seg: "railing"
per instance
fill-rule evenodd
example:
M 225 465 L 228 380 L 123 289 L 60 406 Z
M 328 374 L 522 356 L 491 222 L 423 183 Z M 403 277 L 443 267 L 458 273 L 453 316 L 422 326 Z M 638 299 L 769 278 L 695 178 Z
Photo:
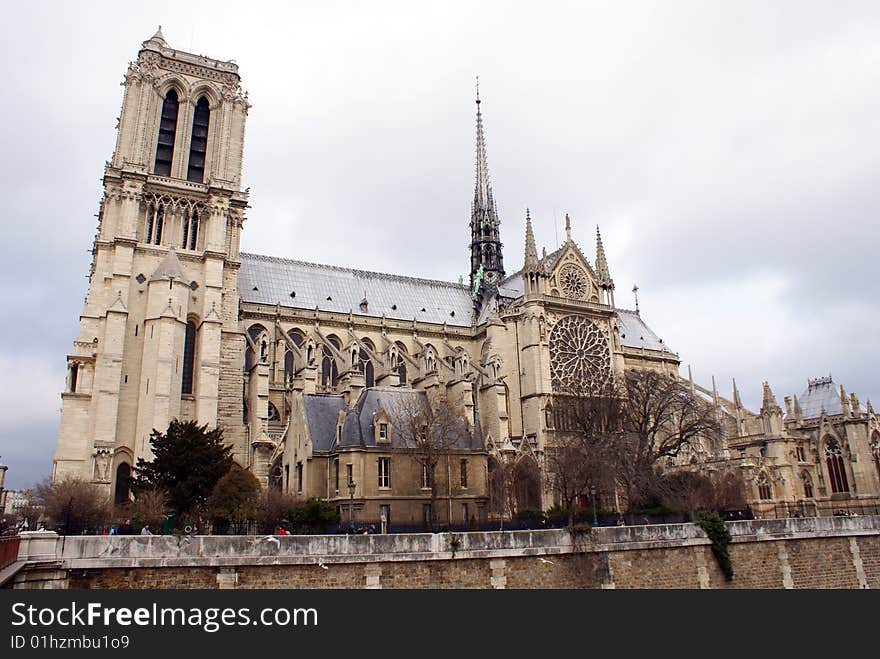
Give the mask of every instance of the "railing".
M 865 515 L 880 515 L 880 502 L 861 502 L 857 500 L 842 500 L 840 501 L 803 501 L 780 504 L 776 504 L 760 509 L 758 516 L 765 519 L 780 519 L 796 517 L 860 516 Z
M 0 571 L 13 563 L 17 560 L 20 542 L 20 536 L 16 535 L 11 535 L 7 536 L 0 536 Z

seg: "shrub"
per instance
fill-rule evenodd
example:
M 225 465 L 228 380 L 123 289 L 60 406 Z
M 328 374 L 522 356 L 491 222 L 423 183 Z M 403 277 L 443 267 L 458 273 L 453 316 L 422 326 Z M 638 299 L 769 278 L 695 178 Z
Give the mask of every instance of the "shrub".
M 256 518 L 257 502 L 260 490 L 260 484 L 256 477 L 250 472 L 234 462 L 228 472 L 218 480 L 207 502 L 208 511 L 211 516 L 215 532 L 222 532 L 228 529 L 230 525 L 239 528 L 246 526 L 248 521 Z
M 304 534 L 316 534 L 325 533 L 329 525 L 340 523 L 340 515 L 331 503 L 318 499 L 310 499 L 304 503 L 297 505 L 291 512 L 291 523 L 293 532 Z
M 720 568 L 728 581 L 732 581 L 734 574 L 728 551 L 728 546 L 732 538 L 723 520 L 717 512 L 703 512 L 698 515 L 696 523 L 705 531 L 712 543 L 712 551 Z

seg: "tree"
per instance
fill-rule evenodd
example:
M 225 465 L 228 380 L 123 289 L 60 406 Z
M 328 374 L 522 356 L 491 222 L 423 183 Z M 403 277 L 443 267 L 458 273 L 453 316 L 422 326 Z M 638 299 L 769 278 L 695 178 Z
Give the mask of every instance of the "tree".
M 41 505 L 44 516 L 50 526 L 65 534 L 77 534 L 87 532 L 97 533 L 107 525 L 112 515 L 112 504 L 109 496 L 96 485 L 78 478 L 68 478 L 54 484 L 48 479 L 36 486 L 35 495 L 37 502 Z
M 153 429 L 150 440 L 154 459 L 149 462 L 140 457 L 135 470 L 136 476 L 132 485 L 135 494 L 146 489 L 157 489 L 163 491 L 171 508 L 180 519 L 189 514 L 198 514 L 205 506 L 208 498 L 221 477 L 228 472 L 232 464 L 231 448 L 223 443 L 222 430 L 218 428 L 208 430 L 207 424 L 200 426 L 195 422 L 172 420 L 165 434 Z
M 650 493 L 659 474 L 658 465 L 662 460 L 675 459 L 685 446 L 690 446 L 702 436 L 715 436 L 720 430 L 714 411 L 709 403 L 698 396 L 675 375 L 640 369 L 626 371 L 622 379 L 623 392 L 620 401 L 620 421 L 621 437 L 610 445 L 616 476 L 623 487 L 629 512 L 633 511 Z
M 393 428 L 405 451 L 417 465 L 420 471 L 423 485 L 430 492 L 430 525 L 432 530 L 436 527 L 438 490 L 436 472 L 438 464 L 457 450 L 471 448 L 472 434 L 462 406 L 440 394 L 432 401 L 426 396 L 415 394 L 399 398 L 391 412 L 393 420 Z
M 573 525 L 575 511 L 581 500 L 585 499 L 593 490 L 600 491 L 614 486 L 614 480 L 608 477 L 614 473 L 614 449 L 621 436 L 621 394 L 612 379 L 596 386 L 585 385 L 578 396 L 567 395 L 556 400 L 560 413 L 557 417 L 564 420 L 554 442 L 545 449 L 545 460 L 550 486 L 557 502 L 565 512 L 569 526 Z
M 512 520 L 519 514 L 524 514 L 528 510 L 540 505 L 541 485 L 540 469 L 534 456 L 525 454 L 507 455 L 490 456 L 488 462 L 488 511 L 503 523 L 505 519 Z
M 140 527 L 150 525 L 152 529 L 159 529 L 166 516 L 168 508 L 164 492 L 156 489 L 141 489 L 136 495 L 135 500 L 126 505 L 127 510 L 122 517 L 130 518 Z
M 295 511 L 298 501 L 295 496 L 285 493 L 273 488 L 266 488 L 258 497 L 256 503 L 255 518 L 259 523 L 261 532 L 271 534 L 280 526 L 291 526 L 291 520 L 295 517 Z
M 234 462 L 228 472 L 218 480 L 207 502 L 207 506 L 213 522 L 215 532 L 223 532 L 231 525 L 236 530 L 240 531 L 248 522 L 256 517 L 257 502 L 260 491 L 260 483 L 252 473 Z
M 715 436 L 720 430 L 714 412 L 709 404 L 694 393 L 675 375 L 644 369 L 632 369 L 599 385 L 588 382 L 569 383 L 564 396 L 553 402 L 561 407 L 564 430 L 576 433 L 580 438 L 571 441 L 577 445 L 574 457 L 580 455 L 594 463 L 594 473 L 610 474 L 615 488 L 623 494 L 628 512 L 632 512 L 656 492 L 661 463 L 676 456 L 702 436 Z M 564 447 L 567 440 L 561 439 L 560 444 Z M 575 479 L 575 485 L 582 480 Z

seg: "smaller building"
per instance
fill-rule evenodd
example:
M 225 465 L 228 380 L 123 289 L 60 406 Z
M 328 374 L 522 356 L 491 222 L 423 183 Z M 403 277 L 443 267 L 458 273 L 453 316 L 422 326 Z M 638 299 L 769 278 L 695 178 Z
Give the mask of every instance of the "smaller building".
M 318 497 L 334 503 L 345 522 L 351 516 L 357 525 L 386 523 L 392 526 L 428 526 L 432 520 L 443 525 L 467 525 L 485 520 L 487 499 L 487 455 L 477 425 L 461 410 L 453 407 L 443 410 L 444 400 L 430 400 L 427 391 L 403 387 L 376 387 L 362 390 L 355 399 L 343 394 L 306 394 L 291 398 L 290 421 L 278 450 L 272 483 L 282 491 L 307 498 Z M 433 479 L 430 474 L 429 465 L 433 465 Z
M 848 393 L 829 376 L 808 380 L 807 387 L 801 394 L 784 398 L 785 412 L 779 405 L 768 383 L 764 382 L 762 405 L 757 413 L 744 409 L 735 383 L 732 402 L 721 397 L 715 392 L 696 387 L 702 394 L 713 396 L 722 421 L 723 443 L 720 451 L 704 450 L 701 461 L 736 467 L 743 476 L 746 500 L 757 517 L 774 517 L 852 514 L 880 514 L 880 417 L 874 411 L 869 400 L 864 407 L 855 393 Z

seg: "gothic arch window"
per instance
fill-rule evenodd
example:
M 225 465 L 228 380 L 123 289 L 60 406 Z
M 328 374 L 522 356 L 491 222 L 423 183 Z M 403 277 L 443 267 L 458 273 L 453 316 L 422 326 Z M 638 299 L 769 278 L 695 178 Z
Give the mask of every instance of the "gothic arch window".
M 429 343 L 426 347 L 424 360 L 425 368 L 425 373 L 434 373 L 437 369 L 436 360 L 436 356 L 434 348 Z
M 832 493 L 844 493 L 849 492 L 848 482 L 846 473 L 844 460 L 839 442 L 835 438 L 827 437 L 825 444 L 825 450 L 826 464 L 831 485 Z
M 114 494 L 114 502 L 117 504 L 127 503 L 130 499 L 131 468 L 128 463 L 123 462 L 118 465 L 116 472 L 116 480 Z
M 766 474 L 762 472 L 758 478 L 757 485 L 758 483 L 758 489 L 759 499 L 764 500 L 772 500 L 772 488 Z
M 71 362 L 69 369 L 69 386 L 68 390 L 73 393 L 76 392 L 78 376 L 79 366 L 78 362 Z
M 608 343 L 604 333 L 597 324 L 588 319 L 576 316 L 565 316 L 554 325 L 550 335 L 551 375 L 552 388 L 556 391 L 582 393 L 586 390 L 597 389 L 606 383 L 610 376 L 610 357 Z
M 399 377 L 399 382 L 400 386 L 407 386 L 408 382 L 407 375 L 408 377 L 406 361 L 402 355 L 407 353 L 405 346 L 401 342 L 396 343 L 397 350 L 396 359 L 394 364 L 394 368 Z
M 179 98 L 176 90 L 172 87 L 166 94 L 163 102 L 154 167 L 155 175 L 170 177 L 171 173 L 179 106 Z
M 259 361 L 265 360 L 268 347 L 267 331 L 261 324 L 254 324 L 248 330 L 248 335 L 259 351 Z M 245 352 L 245 371 L 249 372 L 257 362 L 257 357 L 249 342 Z
M 196 250 L 200 223 L 200 211 L 198 207 L 185 208 L 182 219 L 182 234 L 181 249 Z
M 146 228 L 144 240 L 146 243 L 160 245 L 162 244 L 163 231 L 170 212 L 168 204 L 163 201 L 152 201 L 147 205 L 146 218 Z
M 193 392 L 194 374 L 194 364 L 196 351 L 197 329 L 196 323 L 191 319 L 186 323 L 183 357 L 182 382 L 181 392 L 185 395 L 191 395 Z
M 358 370 L 364 374 L 365 383 L 365 387 L 370 388 L 375 387 L 375 379 L 374 366 L 367 352 L 364 348 L 361 348 L 358 353 Z M 362 342 L 367 349 L 374 350 L 374 347 L 372 343 L 369 339 L 364 339 Z
M 321 369 L 321 384 L 325 387 L 336 387 L 338 380 L 338 369 L 333 352 L 327 345 L 322 344 L 321 348 L 322 352 Z M 338 351 L 341 347 L 340 341 L 334 336 L 330 336 L 327 341 Z
M 803 487 L 804 493 L 805 498 L 813 498 L 813 488 L 811 479 L 807 471 L 803 471 L 801 474 L 801 479 Z
M 269 422 L 274 422 L 276 423 L 281 421 L 281 418 L 277 408 L 272 402 L 268 402 L 267 415 Z
M 203 95 L 198 101 L 195 108 L 193 119 L 188 166 L 187 180 L 200 183 L 204 182 L 204 175 L 210 114 L 208 99 Z

